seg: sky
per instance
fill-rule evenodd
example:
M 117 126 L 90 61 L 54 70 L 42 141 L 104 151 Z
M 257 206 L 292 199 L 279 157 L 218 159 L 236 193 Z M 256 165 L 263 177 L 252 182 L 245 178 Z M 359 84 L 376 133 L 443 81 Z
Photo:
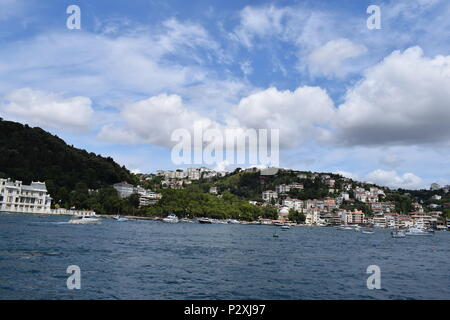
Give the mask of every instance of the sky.
M 223 132 L 230 128 L 279 130 L 279 167 L 311 171 L 340 173 L 345 176 L 394 188 L 428 188 L 431 183 L 450 184 L 450 4 L 447 0 L 405 0 L 385 1 L 344 0 L 278 1 L 234 0 L 226 1 L 136 0 L 130 1 L 0 0 L 0 117 L 42 128 L 64 139 L 67 143 L 114 159 L 134 172 L 150 173 L 160 169 L 173 169 L 194 166 L 174 163 L 172 153 L 175 143 L 171 134 L 179 128 L 193 133 L 195 123 Z M 255 164 L 226 162 L 219 159 L 205 166 L 230 170 Z M 367 28 L 373 12 L 367 10 L 372 4 L 380 8 L 380 28 Z M 67 28 L 74 20 L 70 5 L 80 8 L 80 28 Z

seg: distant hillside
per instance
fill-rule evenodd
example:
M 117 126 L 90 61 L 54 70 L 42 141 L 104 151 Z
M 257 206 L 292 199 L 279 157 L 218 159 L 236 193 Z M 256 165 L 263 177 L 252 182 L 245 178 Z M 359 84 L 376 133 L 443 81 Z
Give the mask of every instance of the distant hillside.
M 63 188 L 70 192 L 80 183 L 91 189 L 95 189 L 121 181 L 135 182 L 133 176 L 126 168 L 119 165 L 110 157 L 106 158 L 68 145 L 61 139 L 39 128 L 34 128 L 15 122 L 0 120 L 0 177 L 21 180 L 25 183 L 29 183 L 33 180 L 46 181 L 49 190 L 53 195 L 56 190 Z

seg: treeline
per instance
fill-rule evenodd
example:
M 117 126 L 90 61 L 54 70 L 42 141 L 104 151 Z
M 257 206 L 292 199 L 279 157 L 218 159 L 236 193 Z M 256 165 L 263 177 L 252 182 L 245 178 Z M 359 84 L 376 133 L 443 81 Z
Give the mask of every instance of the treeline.
M 197 186 L 193 186 L 189 188 L 176 190 L 170 189 L 164 190 L 162 199 L 156 204 L 145 209 L 145 214 L 156 216 L 165 216 L 169 214 L 175 214 L 179 217 L 195 218 L 196 217 L 207 217 L 219 219 L 225 219 L 230 218 L 251 221 L 256 220 L 260 217 L 263 218 L 276 219 L 278 215 L 276 209 L 269 207 L 261 207 L 250 204 L 246 201 L 242 200 L 228 191 L 223 192 L 222 196 L 218 197 L 204 192 Z

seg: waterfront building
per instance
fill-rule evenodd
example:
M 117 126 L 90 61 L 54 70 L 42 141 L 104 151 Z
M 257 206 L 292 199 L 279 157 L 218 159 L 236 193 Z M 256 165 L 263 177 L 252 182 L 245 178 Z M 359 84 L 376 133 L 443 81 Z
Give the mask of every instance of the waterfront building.
M 134 194 L 139 194 L 140 207 L 149 205 L 154 204 L 160 199 L 161 199 L 162 195 L 146 189 L 140 186 L 136 187 L 126 182 L 120 182 L 122 183 L 117 183 L 112 186 L 117 190 L 119 197 L 124 198 L 129 197 Z
M 45 182 L 33 182 L 29 185 L 25 185 L 20 181 L 13 181 L 10 179 L 0 179 L 0 211 L 31 213 L 51 213 L 51 197 L 47 192 Z

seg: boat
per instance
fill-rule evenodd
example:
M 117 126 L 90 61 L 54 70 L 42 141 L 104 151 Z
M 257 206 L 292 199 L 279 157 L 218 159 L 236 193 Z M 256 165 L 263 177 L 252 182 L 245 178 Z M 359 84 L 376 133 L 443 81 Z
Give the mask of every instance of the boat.
M 69 220 L 69 223 L 72 224 L 96 224 L 100 223 L 100 219 L 91 217 L 81 216 L 76 216 Z
M 430 236 L 434 234 L 423 229 L 415 227 L 410 227 L 405 233 L 405 235 L 410 236 Z
M 406 236 L 405 232 L 402 230 L 394 230 L 391 232 L 391 236 L 394 238 L 405 238 Z
M 198 219 L 198 222 L 202 224 L 212 224 L 213 222 L 211 219 L 207 218 L 202 218 Z
M 291 228 L 287 225 L 285 225 L 281 226 L 282 231 L 283 230 L 287 230 Z
M 227 223 L 232 224 L 239 224 L 240 222 L 238 220 L 234 219 L 229 219 L 228 218 Z
M 168 217 L 162 219 L 163 222 L 170 223 L 178 223 L 179 221 L 178 217 L 176 215 L 172 214 L 170 215 L 166 216 Z
M 129 221 L 127 220 L 129 219 L 122 217 L 121 217 L 118 215 L 114 217 L 115 220 L 119 222 Z
M 212 221 L 212 223 L 217 224 L 228 224 L 228 222 L 226 220 L 216 219 Z
M 361 232 L 363 234 L 372 234 L 375 232 L 373 230 L 369 230 L 365 229 L 367 230 L 362 229 Z
M 339 230 L 353 230 L 355 229 L 349 226 L 343 225 L 340 226 L 336 228 Z

